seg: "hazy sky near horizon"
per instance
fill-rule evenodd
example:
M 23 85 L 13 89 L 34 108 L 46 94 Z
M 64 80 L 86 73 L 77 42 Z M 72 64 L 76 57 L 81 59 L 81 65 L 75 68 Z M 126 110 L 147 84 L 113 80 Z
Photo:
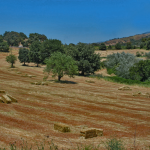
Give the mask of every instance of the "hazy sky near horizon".
M 50 39 L 58 39 L 62 41 L 62 43 L 73 43 L 75 44 L 79 42 L 89 43 L 105 41 L 110 39 L 117 38 L 125 37 L 150 31 L 150 0 L 0 0 L 0 34 L 4 34 L 5 31 L 11 31 L 22 32 L 29 36 L 29 33 L 35 33 L 44 34 Z

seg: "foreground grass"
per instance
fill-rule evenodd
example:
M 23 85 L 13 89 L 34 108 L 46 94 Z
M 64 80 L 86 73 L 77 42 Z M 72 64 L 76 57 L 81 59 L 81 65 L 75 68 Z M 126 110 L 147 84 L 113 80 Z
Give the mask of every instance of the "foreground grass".
M 73 148 L 73 150 L 99 150 L 103 149 L 110 150 L 127 150 L 127 149 L 126 147 L 125 149 L 125 145 L 122 140 L 116 138 L 112 138 L 108 139 L 106 142 L 101 142 L 101 143 L 97 146 L 89 145 L 81 145 L 79 146 L 78 144 L 76 148 Z M 36 141 L 36 148 L 37 146 L 36 150 L 60 150 L 60 148 L 56 145 L 53 143 L 53 139 L 51 142 L 48 142 L 48 148 L 49 149 L 45 148 L 45 141 L 43 141 L 43 142 L 39 144 Z M 12 143 L 10 143 L 10 150 L 31 150 L 35 150 L 35 148 L 33 149 L 32 146 L 28 146 L 28 143 L 23 141 L 23 143 L 19 146 L 21 147 L 17 147 L 16 144 L 16 142 Z M 131 150 L 140 150 L 139 148 L 134 145 L 132 148 L 127 148 Z M 150 145 L 149 147 L 143 148 L 141 150 L 150 150 Z M 101 147 L 100 148 L 100 144 L 102 143 L 105 146 Z M 4 148 L 0 148 L 0 150 L 7 150 Z M 62 148 L 61 148 L 62 150 L 64 149 Z M 67 150 L 72 150 L 70 149 L 69 149 Z

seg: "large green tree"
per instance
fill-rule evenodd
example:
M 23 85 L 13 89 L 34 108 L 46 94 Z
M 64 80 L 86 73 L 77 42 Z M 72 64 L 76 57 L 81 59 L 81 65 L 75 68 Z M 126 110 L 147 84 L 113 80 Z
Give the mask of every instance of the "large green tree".
M 97 70 L 100 69 L 100 56 L 99 54 L 95 54 L 95 50 L 93 46 L 85 44 L 86 43 L 79 43 L 74 47 L 72 47 L 72 51 L 69 47 L 67 52 L 67 50 L 64 51 L 68 54 L 66 55 L 68 55 L 72 56 L 77 63 L 79 71 L 80 71 L 82 76 L 83 75 L 86 73 L 93 73 Z M 65 49 L 67 49 L 66 47 Z
M 28 64 L 30 62 L 29 57 L 29 50 L 26 48 L 20 48 L 19 50 L 19 54 L 18 59 L 19 59 L 21 63 L 25 63 L 23 64 L 25 67 L 26 63 L 25 65 L 26 61 Z
M 17 58 L 15 55 L 11 54 L 6 57 L 6 61 L 9 63 L 11 63 L 11 68 L 15 67 L 12 65 L 16 62 Z
M 31 45 L 34 41 L 43 41 L 47 40 L 47 37 L 43 34 L 35 33 L 31 33 L 30 32 L 28 41 Z
M 9 52 L 9 44 L 8 46 L 7 42 L 1 42 L 0 45 L 0 52 Z
M 42 45 L 40 41 L 36 41 L 34 42 L 30 45 L 30 49 L 29 54 L 30 62 L 33 62 L 37 64 L 37 68 L 38 66 L 38 64 L 41 63 L 40 54 L 41 48 L 42 50 Z
M 77 72 L 78 71 L 78 67 L 77 67 L 76 63 L 71 56 L 66 56 L 68 55 L 63 54 L 60 52 L 56 52 L 52 54 L 50 58 L 45 60 L 46 65 L 46 69 L 45 67 L 44 72 L 47 72 L 49 74 L 51 72 L 53 73 L 53 77 L 57 76 L 58 77 L 58 81 L 60 81 L 60 80 L 65 74 L 69 76 L 70 77 L 74 77 L 74 76 Z
M 3 37 L 4 36 L 0 35 L 0 43 L 4 42 L 3 41 Z
M 21 37 L 23 40 L 28 39 L 28 37 L 22 32 L 19 33 Z
M 46 39 L 43 43 L 42 41 L 42 47 L 40 53 L 40 57 L 42 64 L 46 58 L 50 57 L 52 53 L 57 52 L 65 53 L 64 52 L 63 47 L 61 41 L 56 39 L 51 39 L 47 40 Z
M 6 40 L 8 44 L 9 45 L 14 46 L 18 46 L 21 41 L 23 40 L 18 32 L 13 32 L 15 31 L 8 32 L 6 31 L 3 36 L 4 38 L 4 40 Z

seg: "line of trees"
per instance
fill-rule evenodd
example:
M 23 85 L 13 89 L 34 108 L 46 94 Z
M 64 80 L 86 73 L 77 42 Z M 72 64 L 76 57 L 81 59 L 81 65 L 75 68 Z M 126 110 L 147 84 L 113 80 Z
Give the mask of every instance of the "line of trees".
M 54 39 L 48 39 L 42 42 L 37 40 L 37 41 L 32 42 L 29 48 L 20 48 L 19 50 L 19 54 L 18 58 L 23 65 L 25 65 L 25 63 L 33 62 L 39 66 L 39 64 L 46 64 L 47 68 L 46 66 L 45 73 L 47 70 L 48 74 L 51 70 L 55 76 L 57 71 L 58 79 L 59 80 L 64 76 L 62 75 L 67 74 L 71 77 L 78 72 L 82 75 L 89 74 L 93 73 L 92 74 L 99 69 L 101 64 L 100 59 L 100 55 L 94 53 L 95 50 L 93 46 L 85 44 L 86 43 L 78 43 L 77 45 L 71 44 L 67 45 L 63 45 L 60 40 Z M 58 66 L 60 67 L 58 70 Z

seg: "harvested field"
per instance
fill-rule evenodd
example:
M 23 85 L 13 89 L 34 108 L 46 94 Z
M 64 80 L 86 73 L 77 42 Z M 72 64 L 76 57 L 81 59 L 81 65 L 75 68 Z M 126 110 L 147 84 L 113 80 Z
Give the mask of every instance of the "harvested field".
M 48 78 L 49 82 L 48 86 L 30 84 L 33 82 L 42 81 L 44 76 L 43 73 L 44 66 L 38 67 L 34 64 L 30 63 L 29 66 L 23 66 L 18 60 L 15 65 L 16 68 L 10 69 L 10 65 L 4 60 L 8 53 L 0 53 L 0 90 L 4 90 L 12 96 L 17 99 L 18 103 L 4 104 L 6 103 L 0 103 L 0 148 L 4 147 L 9 148 L 9 143 L 16 141 L 16 145 L 20 145 L 22 142 L 22 138 L 30 144 L 35 144 L 36 142 L 42 142 L 44 138 L 47 142 L 51 140 L 61 148 L 70 148 L 77 147 L 77 144 L 92 144 L 97 145 L 102 141 L 104 141 L 114 135 L 120 138 L 130 147 L 133 147 L 135 131 L 136 129 L 136 144 L 140 148 L 150 146 L 150 98 L 142 97 L 135 97 L 131 94 L 139 92 L 144 93 L 149 93 L 150 88 L 134 86 L 128 86 L 133 90 L 131 91 L 118 90 L 119 87 L 125 86 L 126 85 L 105 81 L 103 80 L 91 79 L 87 77 L 76 76 L 75 78 L 71 78 L 64 76 L 61 80 L 66 80 L 71 82 L 58 83 L 52 82 L 54 79 L 50 77 Z M 92 128 L 103 129 L 103 136 L 99 136 L 87 139 L 80 137 L 80 131 L 85 127 Z M 65 133 L 54 130 L 54 123 L 62 123 L 68 125 L 70 128 L 70 132 Z M 21 75 L 16 72 L 20 72 L 23 74 L 29 74 L 35 76 L 32 78 L 21 77 Z M 13 54 L 17 55 L 18 49 L 13 50 Z M 3 94 L 5 93 L 0 93 L 0 98 Z M 86 82 L 91 81 L 93 82 Z

